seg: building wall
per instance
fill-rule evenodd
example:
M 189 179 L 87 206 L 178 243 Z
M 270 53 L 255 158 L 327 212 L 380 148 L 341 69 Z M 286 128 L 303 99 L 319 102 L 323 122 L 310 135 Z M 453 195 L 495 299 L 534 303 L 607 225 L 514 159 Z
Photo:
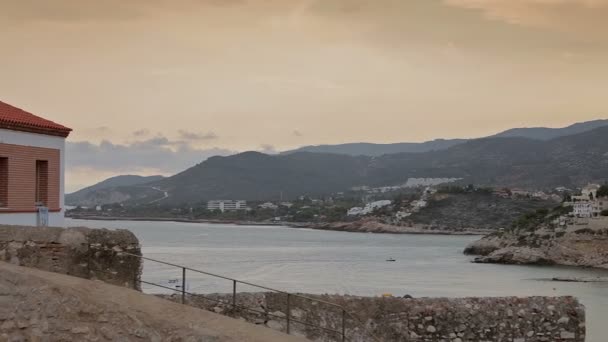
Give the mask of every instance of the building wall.
M 9 186 L 8 193 L 10 210 L 0 210 L 0 224 L 27 225 L 37 225 L 37 215 L 35 211 L 34 201 L 35 159 L 49 160 L 49 226 L 64 226 L 64 197 L 65 145 L 65 138 L 59 137 L 0 129 L 0 156 L 9 156 Z M 24 181 L 31 178 L 31 181 Z M 10 181 L 14 179 L 18 181 Z

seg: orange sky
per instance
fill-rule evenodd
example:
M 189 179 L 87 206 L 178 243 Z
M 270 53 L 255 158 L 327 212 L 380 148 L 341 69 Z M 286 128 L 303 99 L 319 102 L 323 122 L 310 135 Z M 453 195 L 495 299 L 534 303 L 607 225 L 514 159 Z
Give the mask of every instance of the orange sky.
M 128 0 L 52 0 L 0 0 L 0 99 L 74 128 L 70 142 L 88 142 L 96 146 L 103 140 L 128 148 L 153 138 L 164 138 L 172 151 L 184 147 L 202 151 L 215 147 L 228 151 L 286 149 L 302 145 L 361 141 L 378 142 L 421 141 L 441 137 L 477 137 L 520 126 L 562 126 L 579 121 L 607 117 L 608 47 L 608 0 Z M 80 184 L 86 182 L 84 174 L 74 175 Z

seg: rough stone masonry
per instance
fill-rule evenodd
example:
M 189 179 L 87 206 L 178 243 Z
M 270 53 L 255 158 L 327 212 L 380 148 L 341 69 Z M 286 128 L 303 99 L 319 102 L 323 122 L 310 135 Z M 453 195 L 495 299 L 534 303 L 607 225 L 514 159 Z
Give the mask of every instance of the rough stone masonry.
M 12 226 L 0 225 L 0 260 L 14 264 L 89 279 L 100 280 L 111 284 L 133 288 L 139 290 L 142 265 L 140 258 L 120 253 L 125 252 L 141 256 L 139 241 L 131 231 L 123 230 L 93 229 L 81 227 L 69 228 Z
M 585 338 L 585 307 L 572 297 L 522 297 L 456 298 L 425 298 L 365 297 L 330 295 L 306 295 L 317 299 L 339 304 L 355 315 L 360 321 L 350 318 L 345 322 L 348 341 L 368 342 L 373 340 L 371 335 L 382 341 L 493 342 L 535 342 L 570 341 L 583 342 Z M 212 301 L 196 296 L 188 296 L 188 304 L 234 317 L 239 317 L 256 324 L 263 325 L 276 330 L 285 331 L 286 319 L 286 298 L 284 294 L 270 293 L 238 293 L 236 305 L 256 309 L 259 313 L 242 310 L 232 310 L 232 299 L 230 294 L 205 295 Z M 316 324 L 335 331 L 341 331 L 342 316 L 340 312 L 327 307 L 321 303 L 293 298 L 290 303 L 292 323 L 291 332 L 314 341 L 340 341 L 339 335 L 294 322 L 293 320 Z M 172 300 L 179 300 L 179 296 L 171 296 Z M 219 300 L 226 304 L 218 304 L 212 300 Z

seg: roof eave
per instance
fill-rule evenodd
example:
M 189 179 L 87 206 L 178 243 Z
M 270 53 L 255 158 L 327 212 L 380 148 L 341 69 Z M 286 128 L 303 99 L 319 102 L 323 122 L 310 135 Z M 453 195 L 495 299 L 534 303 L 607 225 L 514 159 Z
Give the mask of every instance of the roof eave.
M 3 129 L 18 131 L 23 132 L 40 134 L 60 137 L 67 138 L 72 130 L 72 129 L 66 127 L 61 129 L 57 128 L 49 128 L 26 125 L 14 123 L 0 122 L 0 128 Z

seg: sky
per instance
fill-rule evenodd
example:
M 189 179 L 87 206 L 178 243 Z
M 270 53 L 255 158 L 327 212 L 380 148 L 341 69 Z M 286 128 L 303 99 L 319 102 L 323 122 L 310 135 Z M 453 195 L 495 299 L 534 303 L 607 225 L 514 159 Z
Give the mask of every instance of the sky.
M 73 128 L 67 144 L 67 192 L 117 174 L 174 174 L 213 155 L 226 155 L 251 149 L 271 153 L 305 145 L 357 142 L 412 142 L 443 138 L 481 137 L 514 127 L 561 127 L 575 122 L 608 117 L 608 0 L 103 0 L 0 0 L 0 100 Z

